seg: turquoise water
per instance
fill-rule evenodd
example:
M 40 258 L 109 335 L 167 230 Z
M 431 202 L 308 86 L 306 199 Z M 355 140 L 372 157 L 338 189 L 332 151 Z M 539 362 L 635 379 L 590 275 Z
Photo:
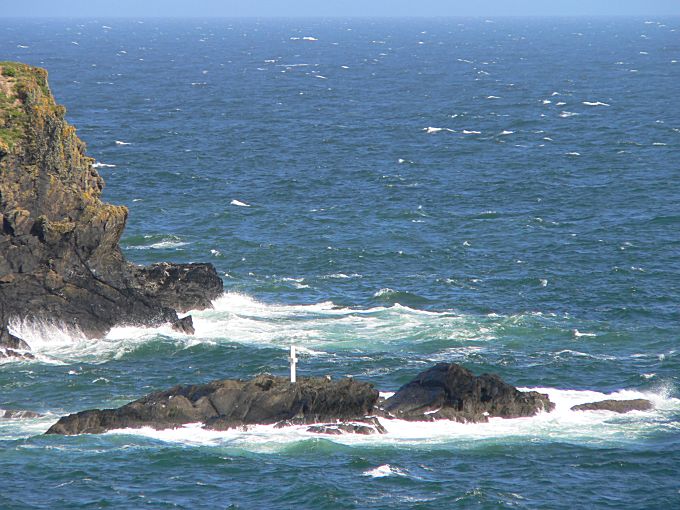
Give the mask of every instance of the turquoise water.
M 55 97 L 65 105 L 107 183 L 106 200 L 130 207 L 130 219 L 121 243 L 128 258 L 141 265 L 163 260 L 212 262 L 224 278 L 226 293 L 211 310 L 193 313 L 197 334 L 191 338 L 166 329 L 116 328 L 104 339 L 88 340 L 58 324 L 15 323 L 37 354 L 37 361 L 0 364 L 0 408 L 39 410 L 45 418 L 0 421 L 0 508 L 573 508 L 670 508 L 680 505 L 680 394 L 678 389 L 680 324 L 680 108 L 674 98 L 680 82 L 680 19 L 618 19 L 283 20 L 141 21 L 131 20 L 1 21 L 1 56 L 47 67 Z M 559 407 L 550 415 L 478 425 L 385 423 L 389 433 L 380 437 L 325 437 L 294 428 L 277 430 L 267 427 L 216 433 L 191 427 L 173 431 L 125 430 L 99 436 L 45 437 L 41 434 L 61 415 L 88 408 L 118 406 L 158 388 L 268 372 L 285 375 L 290 343 L 300 347 L 300 375 L 356 376 L 390 392 L 437 361 L 457 361 L 476 372 L 493 371 L 517 386 L 547 390 Z M 653 399 L 655 410 L 618 416 L 604 412 L 573 413 L 570 405 L 609 397 Z

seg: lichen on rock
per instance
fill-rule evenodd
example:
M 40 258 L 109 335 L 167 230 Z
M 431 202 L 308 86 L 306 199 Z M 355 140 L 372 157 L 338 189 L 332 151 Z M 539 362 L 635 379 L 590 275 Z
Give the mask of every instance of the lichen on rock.
M 209 307 L 210 301 L 222 293 L 222 281 L 211 264 L 165 264 L 159 267 L 141 268 L 126 261 L 118 244 L 129 214 L 125 206 L 106 204 L 101 199 L 104 182 L 93 166 L 94 160 L 85 153 L 85 145 L 65 118 L 66 109 L 55 102 L 49 87 L 46 70 L 15 62 L 0 62 L 0 348 L 25 349 L 28 345 L 8 332 L 12 319 L 32 319 L 72 324 L 91 337 L 101 335 L 117 323 L 152 325 L 178 321 L 177 311 Z

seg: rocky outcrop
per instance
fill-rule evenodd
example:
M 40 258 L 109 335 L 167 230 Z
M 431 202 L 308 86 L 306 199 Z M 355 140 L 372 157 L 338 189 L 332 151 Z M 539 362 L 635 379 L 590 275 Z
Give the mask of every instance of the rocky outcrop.
M 612 399 L 595 402 L 576 405 L 571 407 L 571 410 L 576 411 L 583 411 L 604 410 L 619 413 L 626 413 L 632 411 L 647 411 L 653 408 L 652 402 L 646 399 L 616 400 L 610 400 Z
M 148 427 L 159 429 L 177 427 L 187 423 L 202 422 L 207 429 L 221 430 L 255 424 L 274 424 L 284 422 L 288 424 L 322 423 L 326 422 L 360 420 L 369 415 L 379 397 L 372 384 L 346 379 L 332 382 L 325 378 L 304 378 L 295 383 L 290 383 L 287 379 L 268 375 L 261 375 L 250 381 L 232 380 L 221 380 L 202 385 L 178 386 L 166 391 L 154 393 L 117 409 L 95 410 L 86 411 L 63 417 L 48 430 L 46 434 L 64 434 L 99 433 L 114 429 Z
M 542 410 L 551 411 L 554 406 L 545 395 L 533 392 L 522 392 L 491 375 L 476 376 L 459 365 L 442 363 L 422 373 L 387 400 L 379 402 L 379 394 L 372 384 L 348 378 L 337 381 L 326 378 L 304 378 L 293 384 L 284 378 L 264 374 L 249 381 L 235 380 L 220 380 L 201 385 L 177 386 L 166 391 L 156 392 L 117 409 L 88 410 L 63 417 L 48 430 L 47 434 L 64 434 L 99 433 L 114 429 L 148 427 L 159 429 L 177 427 L 189 423 L 203 423 L 205 428 L 219 430 L 256 424 L 274 424 L 278 427 L 311 424 L 307 431 L 326 434 L 356 433 L 361 434 L 385 433 L 385 429 L 376 417 L 426 421 L 441 419 L 478 422 L 487 420 L 489 416 L 508 418 L 531 416 Z
M 412 421 L 429 421 L 446 419 L 461 422 L 487 422 L 489 417 L 514 418 L 532 416 L 541 411 L 552 411 L 554 407 L 547 395 L 535 392 L 523 392 L 504 382 L 496 375 L 484 374 L 476 377 L 468 370 L 457 364 L 440 363 L 418 375 L 415 379 L 401 387 L 394 395 L 384 401 L 381 407 L 385 416 Z
M 222 281 L 211 264 L 157 264 L 147 268 L 139 267 L 126 261 L 118 244 L 129 214 L 126 207 L 103 203 L 100 198 L 104 185 L 74 128 L 65 119 L 65 108 L 55 103 L 48 86 L 46 70 L 10 62 L 0 62 L 0 349 L 5 354 L 27 349 L 27 344 L 10 332 L 11 320 L 28 319 L 58 322 L 77 327 L 90 337 L 104 335 L 114 324 L 125 323 L 151 325 L 178 322 L 177 313 L 210 306 L 210 302 L 222 292 Z

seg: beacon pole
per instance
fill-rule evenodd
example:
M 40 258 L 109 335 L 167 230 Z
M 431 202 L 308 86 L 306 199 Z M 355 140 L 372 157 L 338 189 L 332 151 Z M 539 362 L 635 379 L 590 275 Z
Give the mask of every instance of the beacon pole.
M 296 366 L 298 359 L 296 356 L 296 349 L 294 345 L 290 345 L 290 355 L 288 359 L 290 363 L 290 383 L 296 383 Z

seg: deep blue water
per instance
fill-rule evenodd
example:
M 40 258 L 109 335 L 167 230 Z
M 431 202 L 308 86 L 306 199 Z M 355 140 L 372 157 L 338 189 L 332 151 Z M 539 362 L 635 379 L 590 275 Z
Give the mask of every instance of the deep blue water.
M 118 328 L 102 340 L 85 340 L 57 325 L 17 325 L 39 354 L 37 362 L 0 364 L 0 408 L 48 412 L 43 419 L 0 421 L 0 508 L 573 508 L 670 508 L 680 505 L 680 352 L 680 107 L 676 98 L 680 81 L 680 19 L 458 19 L 379 20 L 0 20 L 0 60 L 19 60 L 48 68 L 52 90 L 100 166 L 107 201 L 129 206 L 131 216 L 121 243 L 128 258 L 141 265 L 163 260 L 212 262 L 224 278 L 227 293 L 212 310 L 194 314 L 197 336 L 187 337 L 162 329 Z M 100 436 L 45 437 L 41 435 L 60 415 L 92 407 L 118 406 L 155 389 L 228 377 L 248 378 L 260 372 L 286 373 L 286 350 L 292 342 L 302 348 L 302 375 L 355 375 L 391 391 L 437 361 L 457 361 L 476 372 L 493 371 L 517 386 L 547 388 L 559 406 L 554 415 L 482 425 L 394 426 L 384 438 L 327 438 L 298 431 L 258 430 L 211 434 L 195 430 L 160 433 L 128 431 Z M 653 398 L 655 411 L 622 416 L 569 412 L 569 405 L 613 394 Z

